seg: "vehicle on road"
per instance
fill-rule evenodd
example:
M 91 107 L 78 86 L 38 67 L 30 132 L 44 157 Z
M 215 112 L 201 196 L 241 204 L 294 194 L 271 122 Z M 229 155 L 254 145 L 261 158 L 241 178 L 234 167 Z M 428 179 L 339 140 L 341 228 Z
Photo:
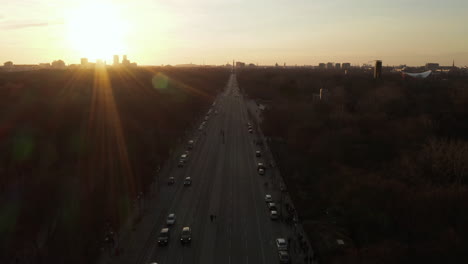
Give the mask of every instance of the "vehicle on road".
M 185 164 L 186 163 L 182 160 L 179 160 L 177 167 L 179 168 L 183 168 Z
M 160 246 L 164 246 L 168 244 L 169 240 L 169 228 L 162 228 L 159 235 L 158 239 L 158 243 Z
M 167 218 L 166 223 L 168 226 L 173 225 L 174 225 L 176 221 L 176 217 L 174 213 L 170 213 L 172 214 L 169 214 Z
M 180 156 L 180 161 L 183 161 L 185 164 L 188 160 L 188 152 L 186 152 Z
M 290 257 L 288 252 L 282 250 L 278 252 L 279 258 L 279 263 L 282 264 L 289 264 L 290 262 Z
M 261 151 L 257 150 L 255 153 L 256 157 L 261 157 Z
M 252 134 L 253 132 L 252 128 L 249 128 L 248 132 Z
M 169 185 L 173 185 L 175 182 L 175 178 L 173 177 L 169 177 L 167 185 L 168 184 Z
M 186 177 L 184 181 L 184 186 L 190 186 L 192 183 L 191 177 Z
M 274 202 L 273 201 L 272 196 L 270 194 L 266 194 L 265 197 L 265 202 L 270 203 Z
M 276 245 L 278 250 L 281 251 L 288 251 L 288 244 L 286 240 L 287 239 L 281 238 L 277 238 L 276 241 Z
M 205 129 L 204 128 L 204 125 L 202 125 L 204 124 L 200 125 L 198 129 L 201 130 Z
M 264 163 L 259 162 L 258 164 L 257 162 L 257 169 L 266 169 L 266 168 L 264 164 Z
M 182 244 L 189 243 L 191 242 L 192 235 L 191 234 L 191 228 L 189 227 L 183 227 L 181 234 L 181 238 L 180 239 Z
M 265 174 L 265 170 L 262 168 L 258 169 L 259 176 L 260 175 L 264 175 Z
M 204 120 L 207 121 L 208 121 L 209 117 L 208 115 L 206 116 L 205 116 Z
M 277 211 L 277 208 L 275 203 L 271 202 L 272 203 L 268 203 L 268 209 L 271 211 Z
M 278 220 L 279 216 L 277 211 L 276 210 L 272 210 L 271 212 L 270 210 L 270 219 L 273 220 Z
M 187 148 L 189 149 L 193 149 L 194 144 L 194 140 L 189 140 L 188 143 Z
M 218 115 L 218 111 L 216 109 L 215 111 L 215 115 Z

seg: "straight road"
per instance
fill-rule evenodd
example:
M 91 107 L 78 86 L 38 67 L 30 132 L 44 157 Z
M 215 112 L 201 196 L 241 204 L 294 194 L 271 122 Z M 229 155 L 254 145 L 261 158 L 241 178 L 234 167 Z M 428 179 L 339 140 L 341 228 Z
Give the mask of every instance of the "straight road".
M 204 263 L 245 263 L 266 264 L 279 263 L 275 240 L 280 237 L 287 238 L 293 236 L 291 230 L 281 221 L 272 221 L 264 198 L 267 193 L 272 195 L 275 202 L 279 202 L 280 192 L 273 189 L 268 169 L 266 175 L 260 176 L 257 172 L 257 162 L 264 162 L 262 157 L 255 157 L 255 151 L 259 150 L 253 143 L 257 138 L 256 133 L 249 133 L 247 127 L 248 119 L 247 108 L 243 98 L 239 93 L 236 77 L 232 74 L 224 91 L 217 98 L 204 128 L 196 131 L 193 137 L 195 141 L 194 147 L 190 152 L 187 164 L 182 168 L 174 168 L 160 178 L 161 184 L 160 191 L 156 198 L 157 205 L 150 210 L 157 210 L 151 220 L 151 225 L 145 232 L 145 237 L 134 241 L 135 254 L 127 255 L 116 262 L 141 264 L 155 262 L 159 264 Z M 162 247 L 157 246 L 157 239 L 160 229 L 166 226 L 165 222 L 168 213 L 175 213 L 177 218 L 176 224 L 170 228 L 170 239 L 168 246 Z M 189 226 L 192 230 L 192 242 L 184 247 L 180 242 L 180 234 L 183 226 Z M 183 186 L 184 177 L 192 177 L 192 186 Z M 169 176 L 175 177 L 175 184 L 170 186 L 164 184 Z M 215 219 L 211 222 L 210 215 L 216 215 Z M 267 187 L 264 182 L 270 182 Z

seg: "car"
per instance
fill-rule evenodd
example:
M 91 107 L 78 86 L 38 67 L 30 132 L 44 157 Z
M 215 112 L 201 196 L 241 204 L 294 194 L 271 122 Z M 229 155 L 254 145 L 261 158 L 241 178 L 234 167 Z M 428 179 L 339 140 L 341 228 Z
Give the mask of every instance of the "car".
M 185 153 L 180 156 L 180 161 L 184 161 L 182 162 L 186 163 L 188 159 L 188 152 L 183 152 Z
M 169 214 L 167 218 L 166 223 L 168 226 L 173 225 L 174 225 L 176 221 L 176 217 L 174 213 L 170 213 L 172 214 Z
M 192 182 L 191 177 L 186 177 L 184 181 L 184 186 L 190 186 Z
M 288 244 L 286 240 L 287 239 L 281 238 L 277 238 L 276 240 L 276 244 L 278 251 L 288 251 Z
M 270 210 L 270 219 L 273 220 L 277 220 L 279 217 L 278 212 L 276 210 L 272 210 L 271 212 Z
M 256 157 L 261 157 L 261 151 L 257 150 L 255 153 Z
M 219 114 L 218 113 L 217 109 L 216 111 L 215 109 L 215 115 Z
M 251 127 L 251 123 L 249 122 L 247 122 L 247 127 Z
M 250 128 L 249 128 L 248 132 L 252 134 L 253 132 L 254 131 Z
M 204 125 L 202 125 L 204 124 L 200 125 L 198 129 L 201 130 L 205 129 L 204 128 Z
M 191 242 L 191 237 L 192 239 L 191 232 L 191 228 L 189 227 L 183 227 L 181 234 L 181 236 L 180 240 L 182 244 L 189 243 Z
M 169 177 L 168 181 L 168 185 L 171 185 L 175 183 L 175 178 L 173 177 Z
M 272 196 L 270 194 L 266 194 L 265 197 L 265 202 L 269 203 L 273 202 Z
M 265 165 L 263 163 L 259 162 L 258 164 L 257 162 L 257 169 L 266 169 Z
M 169 240 L 169 228 L 162 228 L 159 235 L 158 239 L 158 243 L 160 246 L 164 246 L 168 244 Z
M 179 160 L 177 167 L 182 168 L 184 167 L 185 163 L 183 160 Z
M 187 145 L 188 149 L 193 149 L 194 144 L 194 140 L 189 140 L 188 143 L 188 147 Z
M 206 116 L 205 116 L 204 120 L 207 121 L 208 121 L 209 117 L 208 115 Z
M 260 175 L 264 175 L 265 174 L 265 170 L 262 168 L 258 169 L 259 176 Z
M 276 204 L 272 202 L 268 203 L 268 208 L 270 211 L 274 211 L 272 210 L 276 211 L 277 209 Z
M 278 251 L 279 259 L 279 263 L 282 264 L 289 264 L 290 262 L 290 257 L 288 252 L 286 251 L 280 250 L 282 251 Z

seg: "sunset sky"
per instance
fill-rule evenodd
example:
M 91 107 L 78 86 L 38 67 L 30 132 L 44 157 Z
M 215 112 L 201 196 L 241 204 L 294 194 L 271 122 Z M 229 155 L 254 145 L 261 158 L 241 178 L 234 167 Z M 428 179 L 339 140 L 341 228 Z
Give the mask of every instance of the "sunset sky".
M 222 64 L 235 60 L 263 64 L 286 63 L 290 65 L 315 65 L 320 62 L 348 62 L 359 64 L 381 58 L 385 65 L 420 65 L 429 62 L 438 62 L 444 65 L 451 65 L 453 58 L 458 66 L 468 65 L 468 1 L 464 0 L 299 0 L 131 0 L 0 0 L 0 63 L 10 60 L 17 64 L 32 64 L 62 59 L 68 64 L 79 63 L 80 57 L 87 57 L 92 61 L 100 57 L 110 62 L 112 54 L 127 54 L 130 60 L 146 65 L 191 63 Z

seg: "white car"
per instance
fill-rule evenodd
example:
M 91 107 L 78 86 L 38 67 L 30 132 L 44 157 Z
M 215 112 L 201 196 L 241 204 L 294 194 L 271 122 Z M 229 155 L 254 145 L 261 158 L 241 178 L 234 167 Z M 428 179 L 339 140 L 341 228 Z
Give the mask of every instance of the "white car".
M 283 238 L 277 238 L 276 240 L 276 244 L 278 251 L 288 251 L 288 245 L 287 241 Z
M 192 182 L 191 177 L 186 177 L 184 181 L 184 186 L 190 186 Z
M 272 196 L 270 194 L 266 194 L 265 197 L 265 202 L 270 203 L 274 202 L 273 201 Z
M 270 210 L 270 216 L 271 220 L 277 220 L 279 217 L 278 212 L 276 210 L 272 210 L 271 212 Z
M 168 215 L 166 223 L 168 225 L 174 225 L 176 221 L 176 217 L 174 213 L 172 213 Z

